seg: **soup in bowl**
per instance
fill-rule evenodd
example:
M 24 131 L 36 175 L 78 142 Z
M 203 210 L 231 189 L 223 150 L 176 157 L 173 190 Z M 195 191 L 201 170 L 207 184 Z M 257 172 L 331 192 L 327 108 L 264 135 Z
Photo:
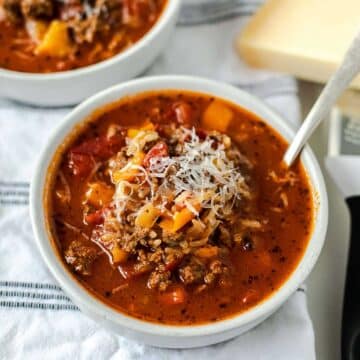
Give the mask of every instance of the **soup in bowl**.
M 77 104 L 84 99 L 107 87 L 132 78 L 145 71 L 164 48 L 175 26 L 181 0 L 100 0 L 96 1 L 78 0 L 61 1 L 53 0 L 0 0 L 0 95 L 23 102 L 43 106 L 60 106 Z
M 0 4 L 2 15 L 0 22 L 0 68 L 31 73 L 45 73 L 71 70 L 90 65 L 110 58 L 131 46 L 144 36 L 157 21 L 166 4 L 166 0 L 107 0 L 89 1 L 71 0 L 67 1 L 45 0 L 3 0 Z
M 43 256 L 64 289 L 81 309 L 110 326 L 154 345 L 173 347 L 189 347 L 209 344 L 235 336 L 255 325 L 276 310 L 301 283 L 312 268 L 323 243 L 327 222 L 327 201 L 324 184 L 318 166 L 309 149 L 305 149 L 301 159 L 289 169 L 281 162 L 291 132 L 281 119 L 259 101 L 235 88 L 202 79 L 182 77 L 165 77 L 140 80 L 110 89 L 85 102 L 72 112 L 50 142 L 42 157 L 32 185 L 31 198 L 33 225 Z

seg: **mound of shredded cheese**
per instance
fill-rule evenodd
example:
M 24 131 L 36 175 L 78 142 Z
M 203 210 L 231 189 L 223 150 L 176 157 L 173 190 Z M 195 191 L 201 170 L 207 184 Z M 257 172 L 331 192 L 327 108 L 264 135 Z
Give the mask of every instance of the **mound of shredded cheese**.
M 134 171 L 136 181 L 127 181 L 123 180 L 115 184 L 116 188 L 113 204 L 116 210 L 117 218 L 121 223 L 124 211 L 129 207 L 133 208 L 139 200 L 137 195 L 141 188 L 147 185 L 150 189 L 149 193 L 136 208 L 140 208 L 145 202 L 152 202 L 159 193 L 165 194 L 171 192 L 175 197 L 184 192 L 190 193 L 200 204 L 202 208 L 211 208 L 219 218 L 228 215 L 236 202 L 249 195 L 249 190 L 243 176 L 240 171 L 229 158 L 226 152 L 226 147 L 231 145 L 231 139 L 223 135 L 217 134 L 227 138 L 222 142 L 217 141 L 208 134 L 204 140 L 197 135 L 195 128 L 189 129 L 181 127 L 179 130 L 184 140 L 180 154 L 176 156 L 156 157 L 151 158 L 149 168 L 133 164 L 129 161 L 123 169 Z M 128 141 L 128 149 L 140 149 L 135 138 Z M 199 214 L 190 201 L 185 201 L 186 207 L 197 216 Z

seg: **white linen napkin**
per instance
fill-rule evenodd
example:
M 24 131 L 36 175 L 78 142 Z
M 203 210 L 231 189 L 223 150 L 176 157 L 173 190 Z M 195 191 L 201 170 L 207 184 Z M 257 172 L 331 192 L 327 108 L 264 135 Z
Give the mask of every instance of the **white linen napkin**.
M 168 350 L 149 347 L 129 340 L 102 328 L 79 312 L 77 308 L 62 291 L 47 269 L 36 247 L 29 219 L 28 202 L 29 182 L 33 172 L 36 159 L 50 133 L 70 108 L 54 109 L 44 109 L 27 106 L 0 98 L 0 359 L 171 359 L 203 359 L 207 357 L 217 360 L 233 357 L 240 359 L 297 360 L 315 359 L 313 327 L 307 310 L 305 289 L 301 288 L 291 297 L 281 309 L 256 328 L 241 336 L 221 344 L 190 350 Z M 259 3 L 251 0 L 203 1 L 184 1 L 182 12 L 176 31 L 164 53 L 149 70 L 146 74 L 194 74 L 229 82 L 262 98 L 295 126 L 299 120 L 299 108 L 296 83 L 291 77 L 249 69 L 239 60 L 233 48 L 233 38 L 245 22 L 248 15 L 254 12 Z

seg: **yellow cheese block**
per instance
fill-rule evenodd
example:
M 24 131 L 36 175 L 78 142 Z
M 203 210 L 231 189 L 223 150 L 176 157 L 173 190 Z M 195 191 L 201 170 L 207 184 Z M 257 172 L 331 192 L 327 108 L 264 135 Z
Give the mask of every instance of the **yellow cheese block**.
M 293 74 L 301 78 L 318 82 L 326 82 L 339 64 L 352 39 L 360 29 L 360 0 L 269 0 L 260 9 L 249 22 L 236 40 L 236 46 L 242 58 L 252 66 Z M 360 75 L 353 82 L 352 86 L 360 90 Z

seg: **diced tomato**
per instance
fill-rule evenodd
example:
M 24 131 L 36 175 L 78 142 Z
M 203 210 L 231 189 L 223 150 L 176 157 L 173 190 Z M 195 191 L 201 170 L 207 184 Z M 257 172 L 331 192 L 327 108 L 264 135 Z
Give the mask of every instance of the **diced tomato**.
M 169 109 L 164 113 L 163 117 L 165 121 L 176 121 L 177 123 L 186 127 L 191 125 L 191 121 L 193 116 L 193 111 L 190 105 L 187 103 L 183 101 L 180 101 L 173 103 Z
M 178 286 L 174 288 L 159 295 L 159 301 L 162 303 L 166 305 L 175 305 L 182 304 L 186 301 L 187 295 L 186 290 L 182 287 Z
M 117 134 L 109 138 L 104 137 L 106 136 L 98 137 L 85 141 L 79 145 L 72 148 L 69 152 L 69 167 L 72 171 L 75 176 L 84 177 L 90 173 L 94 166 L 96 160 L 104 160 L 110 157 L 116 153 L 124 144 L 124 138 L 121 134 Z
M 188 103 L 184 102 L 178 102 L 174 104 L 173 105 L 173 110 L 175 114 L 176 120 L 180 125 L 191 125 L 192 115 L 192 111 L 191 107 Z
M 71 148 L 71 153 L 82 154 L 90 155 L 103 160 L 108 158 L 115 154 L 120 148 L 124 143 L 124 138 L 119 135 L 115 135 L 108 139 L 104 136 L 94 138 L 94 139 L 87 140 L 72 149 Z
M 101 209 L 89 214 L 88 213 L 85 217 L 85 220 L 86 224 L 91 225 L 99 225 L 103 223 L 104 221 L 104 209 Z
M 201 140 L 205 140 L 207 136 L 207 132 L 204 130 L 200 128 L 197 128 L 196 130 L 196 134 Z
M 75 153 L 71 151 L 70 150 L 69 157 L 69 161 L 68 165 L 69 167 L 72 171 L 73 175 L 81 177 L 84 177 L 90 173 L 93 168 L 95 164 L 94 160 L 91 155 L 79 153 Z
M 129 280 L 135 277 L 137 277 L 149 272 L 154 268 L 150 265 L 141 267 L 142 268 L 136 268 L 136 264 L 127 262 L 126 263 L 118 265 L 118 270 L 125 280 Z
M 143 166 L 148 167 L 150 166 L 150 160 L 155 157 L 165 157 L 169 155 L 168 147 L 166 143 L 162 141 L 160 141 L 149 150 L 145 157 L 143 161 Z

